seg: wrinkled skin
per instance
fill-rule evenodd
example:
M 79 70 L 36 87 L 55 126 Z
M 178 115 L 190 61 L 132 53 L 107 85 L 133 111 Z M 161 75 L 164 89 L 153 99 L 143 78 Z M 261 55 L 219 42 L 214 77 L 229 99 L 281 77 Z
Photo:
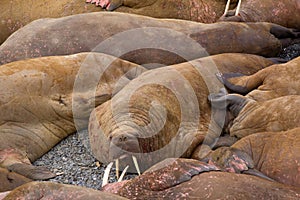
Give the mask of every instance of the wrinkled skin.
M 27 199 L 35 200 L 46 199 L 54 199 L 67 200 L 71 199 L 78 200 L 85 200 L 89 199 L 102 200 L 126 200 L 126 198 L 111 194 L 112 193 L 103 192 L 95 190 L 77 186 L 62 184 L 55 183 L 51 182 L 33 182 L 23 185 L 8 193 L 4 200 Z
M 0 71 L 1 94 L 0 97 L 0 133 L 1 137 L 0 144 L 0 166 L 4 167 L 21 174 L 32 179 L 47 179 L 56 176 L 43 167 L 35 167 L 30 164 L 49 150 L 62 139 L 76 131 L 87 127 L 90 113 L 93 108 L 111 98 L 112 95 L 145 69 L 135 64 L 112 57 L 104 54 L 96 53 L 82 53 L 80 54 L 66 56 L 46 57 L 14 62 L 1 66 Z M 109 66 L 106 71 L 105 66 Z
M 27 183 L 33 180 L 31 180 L 25 177 L 13 172 L 11 172 L 8 170 L 1 167 L 0 168 L 0 193 L 3 192 L 12 190 L 17 187 L 26 183 Z M 1 195 L 0 197 L 1 199 Z
M 211 23 L 215 22 L 223 13 L 225 8 L 226 0 L 212 0 L 208 1 L 194 0 L 183 0 L 179 1 L 173 0 L 118 0 L 86 0 L 87 3 L 95 3 L 95 5 L 106 9 L 110 11 L 115 10 L 119 12 L 125 12 L 159 18 L 168 18 L 183 19 L 187 20 L 200 22 L 205 23 Z M 236 1 L 231 1 L 231 8 L 235 7 L 238 1 L 234 0 Z
M 225 126 L 229 126 L 227 130 L 229 130 L 230 135 L 235 137 L 240 138 L 244 137 L 248 135 L 260 132 L 268 132 L 266 131 L 274 132 L 285 131 L 294 128 L 298 127 L 300 123 L 300 95 L 293 95 L 285 96 L 266 101 L 260 102 L 247 98 L 241 95 L 235 94 L 227 94 L 221 91 L 220 93 L 216 95 L 214 94 L 209 96 L 209 100 L 213 103 L 213 106 L 221 112 L 227 109 L 231 114 L 233 121 L 228 122 Z
M 299 187 L 293 187 L 259 178 L 254 176 L 224 172 L 218 172 L 213 169 L 212 165 L 208 165 L 199 161 L 195 160 L 178 159 L 174 161 L 174 159 L 169 159 L 158 164 L 158 166 L 154 166 L 153 171 L 147 172 L 129 181 L 121 183 L 114 183 L 107 185 L 103 188 L 103 191 L 114 193 L 130 199 L 239 199 L 243 200 L 262 199 L 299 199 L 300 191 Z M 209 172 L 204 172 L 208 170 L 200 170 L 200 169 L 210 168 Z
M 258 101 L 264 101 L 276 98 L 281 96 L 294 95 L 300 95 L 300 56 L 287 63 L 274 65 L 261 70 L 253 75 L 248 76 L 244 76 L 241 74 L 225 74 L 221 77 L 226 87 L 230 89 L 231 91 L 242 94 L 248 94 L 245 96 Z
M 190 62 L 148 71 L 144 73 L 136 79 L 132 81 L 109 101 L 96 108 L 91 114 L 89 124 L 89 128 L 90 140 L 93 154 L 101 163 L 107 163 L 125 155 L 136 155 L 143 171 L 157 162 L 169 157 L 191 157 L 196 158 L 201 157 L 201 143 L 212 144 L 220 134 L 220 128 L 224 124 L 219 121 L 225 120 L 225 115 L 218 113 L 219 124 L 215 124 L 211 119 L 211 110 L 207 100 L 207 95 L 222 86 L 215 76 L 219 69 L 222 72 L 236 70 L 251 74 L 260 68 L 272 64 L 272 62 L 259 56 L 243 54 L 222 54 L 195 60 Z M 126 164 L 132 165 L 128 158 L 123 158 L 119 164 Z
M 231 22 L 227 22 L 210 24 L 203 24 L 184 20 L 164 19 L 158 19 L 135 15 L 119 13 L 98 12 L 100 13 L 90 13 L 65 17 L 57 19 L 43 19 L 37 20 L 18 30 L 0 46 L 0 64 L 6 63 L 27 58 L 55 55 L 67 55 L 82 52 L 86 52 L 95 51 L 113 55 L 138 64 L 158 63 L 164 65 L 169 65 L 206 56 L 211 55 L 229 52 L 258 54 L 268 57 L 276 56 L 282 46 L 282 40 L 286 44 L 286 39 L 298 37 L 298 33 L 280 26 L 274 24 L 264 23 L 255 23 L 243 24 Z M 284 37 L 280 34 L 284 33 Z
M 251 156 L 253 160 L 256 169 L 257 169 L 271 178 L 277 181 L 282 183 L 299 187 L 300 185 L 300 163 L 300 154 L 299 156 L 300 148 L 300 128 L 296 128 L 283 132 L 266 132 L 254 134 L 247 137 L 243 138 L 233 145 L 232 147 L 241 150 Z
M 15 31 L 36 19 L 45 18 L 55 18 L 77 14 L 82 13 L 92 12 L 99 11 L 99 8 L 95 8 L 94 6 L 86 4 L 81 0 L 42 0 L 44 1 L 29 0 L 25 1 L 21 0 L 13 0 L 15 1 L 7 0 L 1 0 L 0 15 L 1 22 L 0 25 L 0 44 L 4 42 L 5 39 Z
M 224 16 L 219 20 L 232 21 L 255 22 L 270 22 L 278 24 L 287 27 L 295 28 L 300 30 L 300 4 L 299 0 L 282 0 L 278 1 L 270 0 L 242 0 L 240 11 L 238 16 L 233 16 L 234 11 L 229 11 L 228 16 Z

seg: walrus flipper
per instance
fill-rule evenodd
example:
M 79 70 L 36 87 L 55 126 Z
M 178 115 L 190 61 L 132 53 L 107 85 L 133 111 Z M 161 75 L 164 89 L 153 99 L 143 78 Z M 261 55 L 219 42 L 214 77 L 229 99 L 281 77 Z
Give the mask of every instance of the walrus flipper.
M 241 173 L 246 174 L 256 176 L 267 180 L 275 182 L 276 181 L 272 179 L 261 172 L 255 169 L 250 169 L 245 171 L 244 171 Z
M 247 87 L 247 85 L 238 85 L 231 82 L 230 81 L 231 78 L 244 77 L 245 77 L 245 75 L 240 73 L 227 73 L 221 74 L 223 73 L 217 73 L 216 75 L 219 80 L 223 83 L 225 87 L 229 89 L 230 91 L 244 95 L 250 92 L 252 88 Z
M 50 171 L 45 167 L 39 166 L 35 166 L 27 164 L 19 163 L 17 163 L 7 167 L 7 169 L 17 173 L 31 179 L 36 180 L 46 180 L 54 177 L 57 175 Z

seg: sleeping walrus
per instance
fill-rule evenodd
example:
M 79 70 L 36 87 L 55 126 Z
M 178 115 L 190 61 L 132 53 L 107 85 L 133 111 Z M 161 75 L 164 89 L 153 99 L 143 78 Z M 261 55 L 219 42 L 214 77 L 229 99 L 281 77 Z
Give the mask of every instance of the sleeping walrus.
M 300 123 L 300 95 L 293 95 L 285 96 L 273 99 L 266 101 L 258 102 L 256 101 L 238 94 L 229 94 L 227 95 L 223 88 L 218 94 L 210 94 L 209 99 L 213 107 L 221 111 L 228 110 L 230 118 L 226 122 L 225 126 L 230 135 L 235 137 L 240 138 L 244 137 L 248 135 L 260 132 L 274 132 L 285 131 L 294 128 L 298 127 Z M 215 118 L 216 122 L 219 119 Z
M 135 64 L 112 57 L 104 54 L 96 53 L 82 53 L 68 56 L 60 56 L 46 57 L 13 62 L 0 67 L 0 85 L 1 89 L 0 102 L 0 134 L 1 138 L 0 143 L 0 166 L 16 172 L 32 179 L 45 179 L 56 176 L 42 167 L 36 167 L 31 165 L 32 162 L 44 154 L 65 137 L 73 133 L 78 129 L 87 128 L 89 115 L 93 108 L 111 98 L 111 96 L 125 85 L 132 79 L 142 73 L 145 69 Z M 77 85 L 76 92 L 74 92 L 74 85 L 75 81 L 82 80 L 84 85 Z M 75 128 L 74 119 L 77 123 Z M 89 87 L 92 83 L 94 87 Z
M 249 74 L 260 69 L 256 67 L 272 63 L 264 58 L 255 55 L 239 54 L 221 54 L 203 58 L 189 62 L 147 71 L 137 78 L 133 80 L 109 101 L 96 108 L 91 114 L 89 124 L 89 132 L 92 151 L 95 157 L 102 163 L 107 163 L 115 159 L 121 158 L 122 163 L 127 164 L 131 164 L 127 156 L 132 155 L 137 155 L 142 165 L 140 170 L 144 170 L 155 163 L 169 157 L 198 157 L 197 147 L 205 140 L 210 145 L 220 135 L 220 131 L 211 120 L 211 110 L 207 100 L 207 95 L 214 90 L 222 86 L 216 78 L 214 74 L 219 70 L 223 72 L 235 70 Z M 224 121 L 225 116 L 221 115 Z M 222 128 L 222 123 L 218 126 Z
M 300 4 L 299 0 L 280 0 L 276 1 L 272 0 L 250 0 L 252 1 L 246 0 L 239 0 L 240 2 L 235 10 L 232 10 L 228 12 L 226 11 L 220 20 L 231 21 L 254 22 L 269 22 L 278 24 L 287 27 L 293 28 L 300 29 Z
M 245 96 L 258 101 L 264 101 L 276 98 L 281 96 L 292 95 L 300 95 L 300 57 L 299 57 L 292 60 L 287 63 L 274 65 L 261 70 L 254 74 L 249 76 L 245 76 L 242 74 L 233 73 L 223 74 L 218 74 L 221 80 L 227 88 L 234 92 L 241 94 L 248 94 Z
M 20 29 L 10 36 L 0 47 L 0 64 L 6 63 L 27 58 L 55 55 L 67 55 L 82 52 L 88 52 L 93 51 L 105 53 L 139 64 L 157 63 L 167 65 L 183 62 L 205 56 L 229 52 L 258 54 L 268 57 L 276 56 L 282 47 L 282 42 L 286 43 L 286 39 L 298 37 L 300 34 L 289 29 L 274 24 L 264 23 L 249 23 L 223 22 L 211 24 L 205 24 L 182 20 L 166 19 L 158 19 L 142 16 L 115 12 L 115 13 L 100 12 L 75 15 L 56 19 L 41 19 L 33 22 Z
M 227 170 L 239 173 L 245 170 L 247 174 L 248 168 L 253 168 L 253 167 L 273 179 L 281 183 L 299 187 L 300 185 L 299 167 L 300 159 L 300 127 L 283 132 L 265 132 L 253 134 L 243 138 L 230 147 L 222 147 L 210 153 L 208 156 L 209 163 L 214 163 L 221 168 L 228 168 Z

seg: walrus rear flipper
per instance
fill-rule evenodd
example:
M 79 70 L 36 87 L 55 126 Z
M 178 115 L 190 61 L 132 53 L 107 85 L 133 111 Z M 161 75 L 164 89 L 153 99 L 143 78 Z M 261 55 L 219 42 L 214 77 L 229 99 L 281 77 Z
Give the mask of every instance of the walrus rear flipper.
M 276 24 L 272 24 L 271 28 L 270 29 L 270 33 L 280 40 L 281 43 L 283 48 L 293 44 L 298 43 L 300 42 L 300 30 L 287 28 Z
M 31 179 L 36 180 L 46 180 L 54 177 L 57 175 L 50 171 L 45 167 L 39 166 L 35 166 L 27 164 L 19 163 L 17 163 L 7 167 L 7 169 L 17 173 Z
M 245 171 L 244 171 L 241 173 L 246 174 L 256 176 L 267 180 L 275 182 L 276 181 L 272 179 L 261 172 L 255 169 L 250 169 Z

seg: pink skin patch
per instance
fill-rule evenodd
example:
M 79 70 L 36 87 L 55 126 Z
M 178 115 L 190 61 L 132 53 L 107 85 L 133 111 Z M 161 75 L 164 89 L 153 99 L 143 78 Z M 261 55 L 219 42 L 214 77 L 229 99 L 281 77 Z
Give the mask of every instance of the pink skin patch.
M 86 0 L 86 3 L 91 3 L 96 5 L 97 6 L 101 6 L 103 8 L 109 8 L 110 4 L 110 0 Z

